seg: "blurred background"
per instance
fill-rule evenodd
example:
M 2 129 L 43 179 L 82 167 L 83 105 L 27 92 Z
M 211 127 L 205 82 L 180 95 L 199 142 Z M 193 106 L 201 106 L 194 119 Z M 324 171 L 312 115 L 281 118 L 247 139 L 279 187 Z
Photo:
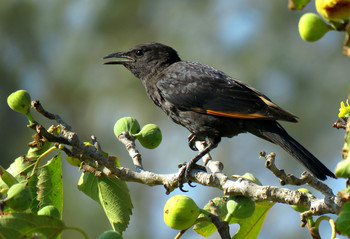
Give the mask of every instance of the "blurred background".
M 192 158 L 196 154 L 187 147 L 188 130 L 170 121 L 166 115 L 149 100 L 139 80 L 121 66 L 104 66 L 101 58 L 110 53 L 126 50 L 137 44 L 147 42 L 159 42 L 172 46 L 184 60 L 196 61 L 213 66 L 261 91 L 282 107 L 300 117 L 298 124 L 282 123 L 288 132 L 333 170 L 340 159 L 345 131 L 333 129 L 331 125 L 336 121 L 340 102 L 347 98 L 349 82 L 349 59 L 342 54 L 343 33 L 331 32 L 318 42 L 306 44 L 298 35 L 298 19 L 303 13 L 314 10 L 313 3 L 300 13 L 287 10 L 287 1 L 215 0 L 172 1 L 142 0 L 129 1 L 125 0 L 76 0 L 70 1 L 14 0 L 2 2 L 0 10 L 0 74 L 1 78 L 0 99 L 0 123 L 3 135 L 0 140 L 1 166 L 8 167 L 12 160 L 25 153 L 33 131 L 26 127 L 27 121 L 25 117 L 10 110 L 6 103 L 7 96 L 15 90 L 26 89 L 34 99 L 39 99 L 48 111 L 58 114 L 72 126 L 82 140 L 89 141 L 91 135 L 96 135 L 104 150 L 119 157 L 123 166 L 134 168 L 123 146 L 116 139 L 113 133 L 113 126 L 116 120 L 125 116 L 137 117 L 141 125 L 156 123 L 162 128 L 163 141 L 156 150 L 148 150 L 140 147 L 145 169 L 159 173 L 173 173 L 177 171 L 177 165 Z M 225 139 L 212 153 L 213 158 L 224 162 L 226 175 L 249 172 L 257 176 L 264 185 L 279 185 L 277 180 L 264 166 L 264 160 L 259 158 L 259 151 L 277 152 L 277 166 L 297 175 L 305 170 L 278 147 L 251 135 L 241 135 L 233 139 Z M 134 206 L 133 215 L 123 238 L 173 238 L 178 232 L 167 227 L 163 221 L 163 206 L 168 198 L 181 192 L 177 190 L 166 196 L 162 186 L 150 187 L 134 183 L 128 183 Z M 80 227 L 92 238 L 111 228 L 100 206 L 77 190 L 76 184 L 81 173 L 64 160 L 64 207 L 63 218 L 66 225 Z M 300 227 L 299 214 L 290 209 L 288 205 L 277 204 L 269 212 L 258 238 L 311 238 L 306 229 Z M 186 185 L 190 195 L 201 208 L 213 197 L 222 196 L 222 191 L 200 186 L 191 189 Z M 344 180 L 326 180 L 336 192 L 344 187 Z M 77 232 L 66 231 L 61 238 L 83 238 Z M 330 227 L 324 222 L 320 233 L 326 238 L 330 237 Z M 34 119 L 48 126 L 53 123 L 33 112 Z M 182 238 L 202 238 L 194 232 L 187 232 Z M 238 228 L 234 226 L 230 228 L 233 235 Z M 220 238 L 215 232 L 210 238 Z

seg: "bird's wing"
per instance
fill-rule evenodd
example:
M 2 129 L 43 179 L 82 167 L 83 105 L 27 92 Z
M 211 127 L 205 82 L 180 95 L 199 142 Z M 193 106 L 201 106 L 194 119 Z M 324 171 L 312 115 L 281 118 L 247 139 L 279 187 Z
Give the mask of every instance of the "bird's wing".
M 191 62 L 179 62 L 172 65 L 165 70 L 157 83 L 157 86 L 163 98 L 179 108 L 217 116 L 237 118 L 275 120 L 283 120 L 292 122 L 296 122 L 296 116 L 282 109 L 274 103 L 267 97 L 253 88 L 241 82 L 230 77 L 224 73 L 213 68 L 199 63 Z

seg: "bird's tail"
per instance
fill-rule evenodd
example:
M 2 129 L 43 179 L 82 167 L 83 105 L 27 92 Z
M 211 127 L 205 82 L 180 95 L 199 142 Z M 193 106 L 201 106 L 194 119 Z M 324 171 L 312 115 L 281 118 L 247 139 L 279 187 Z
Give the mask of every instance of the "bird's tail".
M 292 156 L 315 176 L 321 180 L 325 180 L 329 176 L 335 178 L 335 175 L 320 161 L 305 148 L 288 134 L 279 123 L 273 121 L 269 123 L 265 121 L 266 122 L 257 122 L 259 125 L 259 127 L 254 127 L 254 132 L 250 132 L 257 136 L 272 142 L 280 146 Z

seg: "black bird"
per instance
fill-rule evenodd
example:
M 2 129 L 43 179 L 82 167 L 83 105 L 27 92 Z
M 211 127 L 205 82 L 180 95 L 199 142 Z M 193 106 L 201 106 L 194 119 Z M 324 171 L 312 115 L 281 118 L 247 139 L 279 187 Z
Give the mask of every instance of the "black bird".
M 174 49 L 163 44 L 157 43 L 144 43 L 136 46 L 128 51 L 113 53 L 103 58 L 117 58 L 117 60 L 107 62 L 103 64 L 119 64 L 123 65 L 142 81 L 148 95 L 156 105 L 160 107 L 174 122 L 185 127 L 190 131 L 189 142 L 191 148 L 195 149 L 194 142 L 198 140 L 207 140 L 208 146 L 187 164 L 186 170 L 182 171 L 189 183 L 189 172 L 200 158 L 218 145 L 222 137 L 231 137 L 248 132 L 280 146 L 319 179 L 325 180 L 327 176 L 335 177 L 331 171 L 306 149 L 288 134 L 276 120 L 297 122 L 297 117 L 281 108 L 260 92 L 244 83 L 233 78 L 221 71 L 209 66 L 196 62 L 182 61 Z M 182 183 L 179 188 L 182 189 Z

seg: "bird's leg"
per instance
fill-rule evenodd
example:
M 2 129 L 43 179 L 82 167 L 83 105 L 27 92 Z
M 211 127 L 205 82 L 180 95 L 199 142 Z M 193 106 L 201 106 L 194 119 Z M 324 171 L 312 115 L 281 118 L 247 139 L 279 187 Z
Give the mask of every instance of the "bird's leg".
M 197 140 L 197 136 L 195 134 L 191 133 L 188 137 L 188 144 L 191 149 L 195 151 L 199 151 L 198 150 L 195 145 L 195 143 Z
M 220 137 L 219 139 L 209 139 L 208 146 L 206 147 L 195 156 L 190 162 L 186 164 L 186 168 L 185 166 L 180 173 L 179 178 L 179 186 L 180 190 L 185 192 L 185 190 L 183 190 L 183 185 L 182 180 L 184 176 L 187 182 L 188 182 L 189 186 L 193 187 L 191 184 L 190 178 L 190 174 L 191 170 L 195 167 L 197 162 L 205 155 L 215 148 L 220 141 Z

